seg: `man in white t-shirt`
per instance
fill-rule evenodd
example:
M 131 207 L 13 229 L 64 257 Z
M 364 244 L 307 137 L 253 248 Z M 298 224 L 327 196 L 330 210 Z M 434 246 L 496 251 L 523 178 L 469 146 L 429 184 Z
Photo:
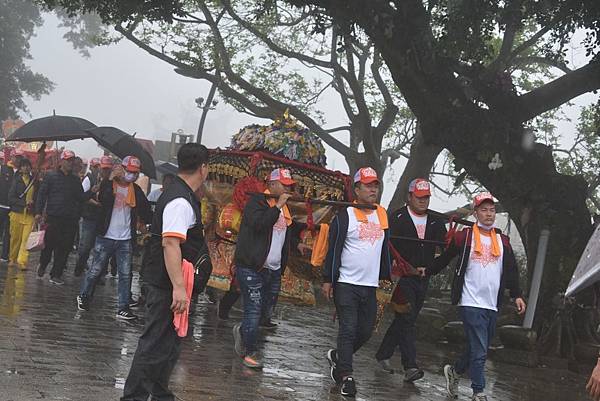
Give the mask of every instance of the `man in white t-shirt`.
M 82 282 L 80 293 L 77 299 L 78 310 L 88 310 L 90 301 L 99 278 L 110 257 L 115 256 L 117 264 L 118 278 L 118 303 L 117 318 L 125 320 L 132 320 L 138 317 L 130 311 L 131 291 L 130 292 L 132 251 L 139 219 L 145 222 L 149 222 L 151 217 L 150 205 L 141 189 L 135 182 L 139 175 L 141 168 L 140 160 L 133 156 L 126 156 L 121 165 L 116 166 L 113 170 L 111 179 L 101 181 L 98 198 L 101 208 L 101 215 L 97 224 L 97 234 L 90 265 Z
M 180 353 L 182 339 L 178 334 L 173 324 L 174 314 L 188 313 L 190 300 L 186 291 L 186 284 L 182 270 L 182 263 L 184 259 L 196 266 L 201 258 L 204 239 L 199 202 L 195 194 L 208 176 L 208 150 L 203 145 L 196 143 L 187 143 L 180 147 L 177 155 L 178 167 L 178 174 L 171 186 L 162 194 L 156 206 L 151 229 L 151 236 L 146 248 L 147 256 L 147 264 L 144 274 L 144 294 L 146 298 L 145 329 L 140 338 L 125 385 L 121 401 L 159 400 L 172 401 L 176 398 L 169 389 L 169 381 Z
M 331 222 L 329 236 L 328 249 L 323 274 L 323 293 L 327 299 L 334 298 L 339 324 L 337 348 L 328 350 L 327 357 L 330 364 L 332 380 L 341 385 L 340 393 L 344 396 L 354 397 L 356 393 L 356 386 L 353 376 L 353 354 L 361 348 L 370 338 L 375 325 L 377 310 L 376 292 L 380 279 L 390 279 L 391 265 L 389 246 L 387 214 L 384 208 L 376 204 L 380 190 L 378 177 L 374 169 L 367 167 L 358 170 L 354 177 L 354 191 L 357 203 L 373 205 L 376 210 L 353 207 L 341 209 Z
M 425 275 L 437 274 L 455 257 L 459 255 L 453 280 L 451 299 L 454 305 L 459 305 L 467 342 L 463 356 L 454 365 L 445 365 L 444 370 L 448 394 L 454 398 L 458 397 L 459 376 L 468 371 L 471 379 L 473 392 L 472 401 L 488 401 L 484 392 L 485 384 L 484 371 L 488 348 L 495 332 L 498 309 L 505 289 L 509 289 L 519 314 L 524 314 L 526 306 L 521 294 L 517 263 L 508 237 L 495 228 L 496 213 L 494 199 L 488 192 L 476 195 L 473 201 L 474 214 L 476 221 L 473 227 L 456 233 L 446 251 L 435 260 L 432 267 L 425 269 Z
M 294 221 L 286 204 L 291 195 L 292 188 L 295 183 L 288 169 L 279 168 L 272 171 L 267 180 L 267 189 L 264 195 L 255 195 L 249 199 L 244 209 L 234 257 L 236 279 L 239 284 L 243 302 L 244 316 L 241 324 L 236 324 L 233 329 L 234 345 L 235 352 L 242 358 L 242 363 L 249 368 L 258 369 L 263 367 L 262 359 L 257 347 L 258 330 L 262 318 L 265 325 L 273 326 L 270 318 L 280 290 L 281 278 L 285 271 L 291 248 L 296 248 L 303 253 L 304 247 L 299 240 L 299 232 L 305 226 Z

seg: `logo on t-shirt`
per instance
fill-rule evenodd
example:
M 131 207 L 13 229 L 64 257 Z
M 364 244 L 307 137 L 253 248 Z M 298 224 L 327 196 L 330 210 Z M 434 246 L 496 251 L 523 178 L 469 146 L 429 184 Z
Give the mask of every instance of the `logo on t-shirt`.
M 381 225 L 376 223 L 370 222 L 360 222 L 358 228 L 358 233 L 360 241 L 367 241 L 374 245 L 376 241 L 377 241 L 383 237 L 383 230 L 381 230 Z
M 491 244 L 482 244 L 482 252 L 480 253 L 473 251 L 471 256 L 472 262 L 475 262 L 481 264 L 481 266 L 485 268 L 487 266 L 492 263 L 494 263 L 498 260 L 499 256 L 494 256 L 492 253 L 492 249 Z
M 283 231 L 287 229 L 287 224 L 285 219 L 283 213 L 280 213 L 279 217 L 277 221 L 273 227 L 273 230 L 279 232 Z

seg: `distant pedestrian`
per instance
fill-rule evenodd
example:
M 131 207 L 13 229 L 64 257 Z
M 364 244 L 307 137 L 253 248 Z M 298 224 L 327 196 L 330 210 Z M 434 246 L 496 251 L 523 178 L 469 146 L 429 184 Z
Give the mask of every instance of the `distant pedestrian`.
M 75 155 L 71 150 L 64 150 L 61 155 L 60 169 L 53 171 L 49 171 L 44 177 L 39 190 L 35 205 L 35 221 L 41 223 L 44 219 L 47 226 L 45 236 L 45 246 L 40 255 L 39 265 L 37 271 L 38 277 L 43 277 L 50 261 L 54 255 L 53 267 L 50 273 L 50 283 L 57 285 L 63 285 L 62 275 L 65 268 L 69 252 L 71 251 L 78 225 L 80 209 L 83 202 L 93 196 L 92 190 L 84 193 L 79 178 L 72 174 Z
M 11 239 L 10 248 L 10 264 L 17 264 L 21 270 L 26 270 L 29 254 L 26 245 L 34 224 L 34 218 L 33 209 L 35 201 L 36 189 L 34 178 L 31 173 L 32 169 L 31 162 L 25 158 L 21 160 L 18 172 L 14 177 L 12 185 L 8 197 L 11 210 L 10 215 L 10 235 Z

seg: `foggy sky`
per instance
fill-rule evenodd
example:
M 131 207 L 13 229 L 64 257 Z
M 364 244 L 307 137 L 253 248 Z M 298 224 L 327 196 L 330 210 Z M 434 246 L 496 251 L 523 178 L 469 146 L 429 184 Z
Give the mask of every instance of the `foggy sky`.
M 175 73 L 169 65 L 149 55 L 126 40 L 111 46 L 92 49 L 90 59 L 83 58 L 62 37 L 65 31 L 57 28 L 58 21 L 54 15 L 45 14 L 45 22 L 31 42 L 31 52 L 33 59 L 28 63 L 34 71 L 44 74 L 56 84 L 55 91 L 38 101 L 26 100 L 33 119 L 49 115 L 55 110 L 57 114 L 84 117 L 97 125 L 115 126 L 140 138 L 170 140 L 171 133 L 181 129 L 190 134 L 196 135 L 200 113 L 193 99 L 200 97 L 206 98 L 210 85 L 206 82 L 183 77 Z M 203 136 L 203 143 L 208 147 L 225 147 L 229 145 L 231 136 L 244 126 L 252 123 L 267 124 L 271 122 L 239 113 L 227 105 L 221 100 L 215 109 L 208 114 Z M 329 95 L 319 104 L 331 126 L 348 122 L 345 113 L 333 95 Z M 578 106 L 592 103 L 598 96 L 587 94 L 572 101 L 577 107 L 565 107 L 565 112 L 574 122 L 559 124 L 559 128 L 568 141 L 572 135 L 578 114 Z M 93 140 L 79 140 L 61 144 L 87 158 L 99 156 L 101 152 Z M 431 205 L 434 209 L 448 210 L 464 204 L 467 200 L 459 196 L 449 199 L 442 193 L 434 190 Z M 402 162 L 396 162 L 393 174 L 386 174 L 383 204 L 388 203 L 403 168 Z M 342 156 L 327 148 L 328 168 L 348 172 L 348 167 Z M 573 61 L 580 66 L 584 63 L 584 49 L 574 48 L 571 55 Z

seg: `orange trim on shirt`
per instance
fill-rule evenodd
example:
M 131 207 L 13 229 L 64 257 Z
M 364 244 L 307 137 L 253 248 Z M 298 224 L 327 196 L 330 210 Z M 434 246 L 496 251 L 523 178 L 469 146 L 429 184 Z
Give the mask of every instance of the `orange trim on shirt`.
M 187 237 L 186 236 L 186 235 L 176 232 L 164 232 L 163 234 L 162 232 L 162 237 L 175 237 L 180 239 L 183 241 L 185 241 Z

